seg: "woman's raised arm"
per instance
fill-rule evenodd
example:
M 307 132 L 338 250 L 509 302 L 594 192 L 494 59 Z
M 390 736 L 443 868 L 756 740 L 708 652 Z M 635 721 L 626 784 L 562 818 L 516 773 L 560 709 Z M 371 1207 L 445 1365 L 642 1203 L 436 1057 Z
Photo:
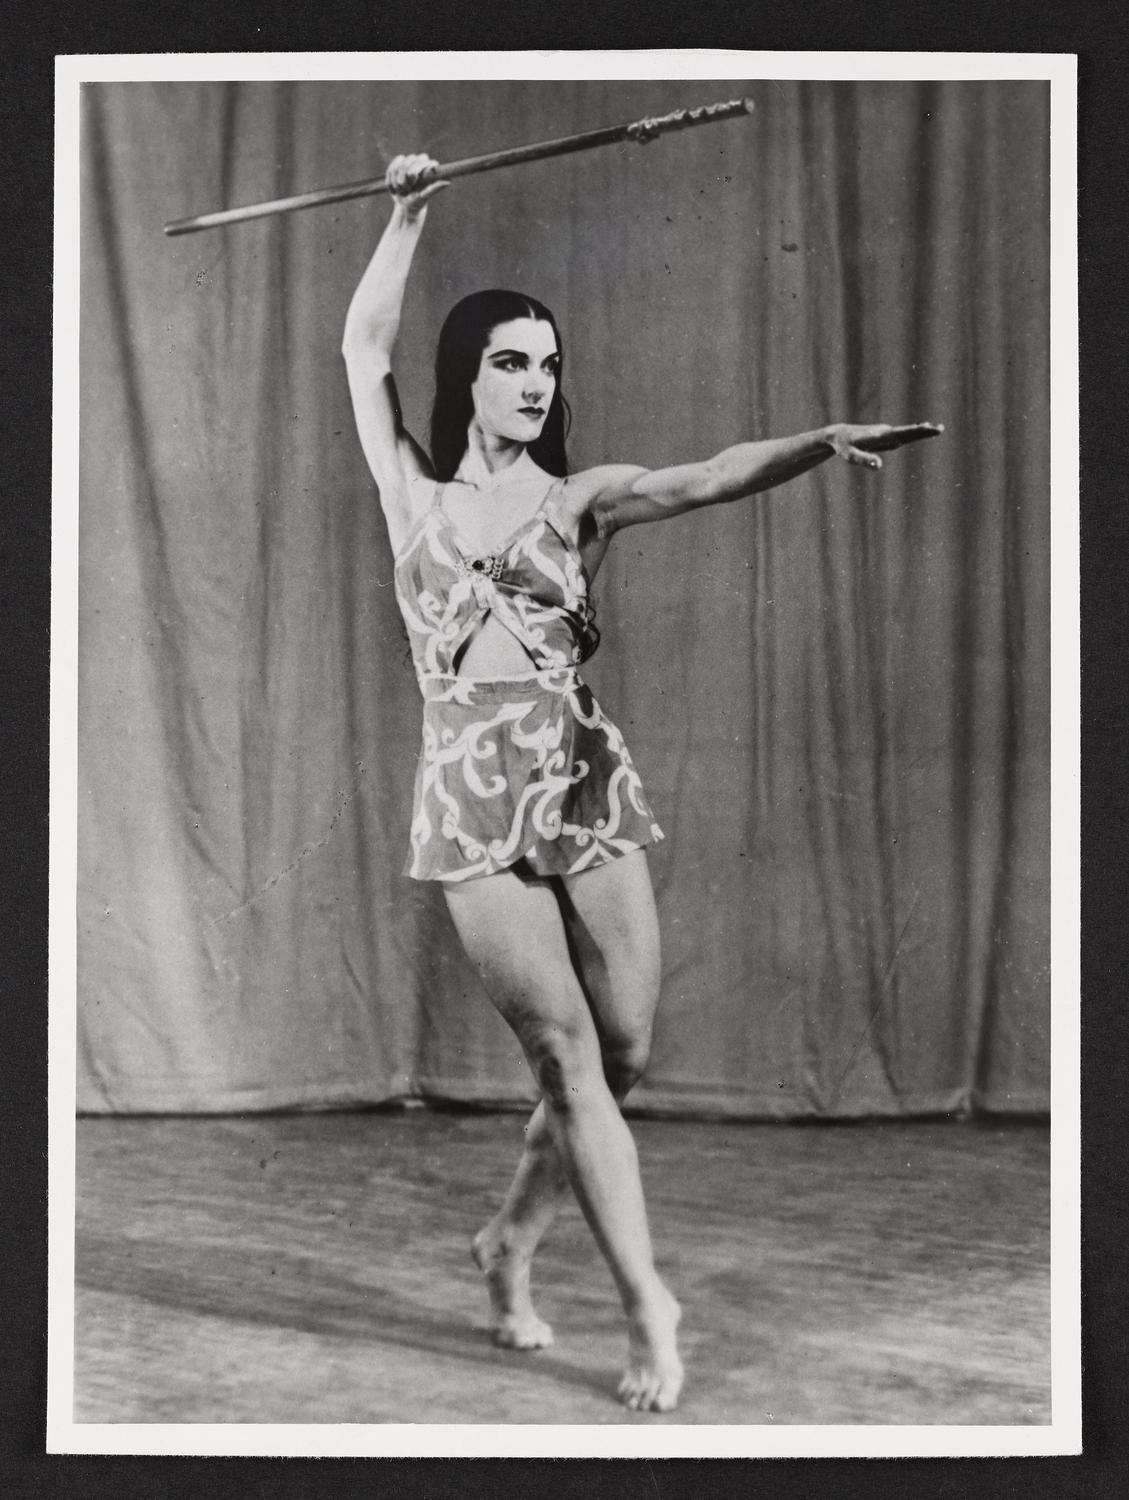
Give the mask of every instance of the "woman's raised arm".
M 428 458 L 404 427 L 391 367 L 407 278 L 425 218 L 427 200 L 448 185 L 444 182 L 420 185 L 434 162 L 427 155 L 397 156 L 388 168 L 387 179 L 394 198 L 392 214 L 372 258 L 357 287 L 348 310 L 342 344 L 358 435 L 379 491 L 394 553 L 399 550 L 413 522 L 408 483 L 413 476 L 431 474 Z
M 739 444 L 701 462 L 657 470 L 621 465 L 600 466 L 577 475 L 568 484 L 574 510 L 589 513 L 598 535 L 609 536 L 624 526 L 667 518 L 707 505 L 734 501 L 781 484 L 834 457 L 870 468 L 881 468 L 878 452 L 897 448 L 910 442 L 939 435 L 944 428 L 929 422 L 901 426 L 836 424 L 792 437 Z

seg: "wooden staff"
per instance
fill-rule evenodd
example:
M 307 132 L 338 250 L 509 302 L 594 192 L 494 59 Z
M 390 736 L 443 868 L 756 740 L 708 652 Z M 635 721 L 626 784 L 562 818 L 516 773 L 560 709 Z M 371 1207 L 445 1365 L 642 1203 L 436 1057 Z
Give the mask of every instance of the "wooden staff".
M 744 98 L 690 109 L 681 109 L 660 117 L 647 117 L 631 123 L 599 129 L 437 165 L 420 182 L 445 180 L 625 141 L 645 143 L 665 133 L 751 113 L 754 101 Z M 168 222 L 164 226 L 165 235 L 176 236 L 223 225 L 384 193 L 388 189 L 383 177 Z

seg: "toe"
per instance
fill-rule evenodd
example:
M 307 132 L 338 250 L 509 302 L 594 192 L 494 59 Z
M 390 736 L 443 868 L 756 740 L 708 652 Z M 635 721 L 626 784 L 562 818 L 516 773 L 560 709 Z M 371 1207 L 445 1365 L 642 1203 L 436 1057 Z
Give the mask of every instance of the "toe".
M 657 1409 L 665 1411 L 674 1410 L 678 1403 L 683 1381 L 683 1374 L 680 1368 L 674 1375 L 666 1380 L 660 1387 L 658 1405 Z

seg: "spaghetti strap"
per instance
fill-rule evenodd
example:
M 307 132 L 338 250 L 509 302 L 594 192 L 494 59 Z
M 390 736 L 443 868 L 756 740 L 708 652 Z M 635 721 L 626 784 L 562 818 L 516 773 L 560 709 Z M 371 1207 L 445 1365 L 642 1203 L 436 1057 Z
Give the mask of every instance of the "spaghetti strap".
M 560 501 L 566 478 L 562 476 L 555 479 L 548 489 L 537 514 L 551 526 L 566 547 L 575 557 L 587 576 L 587 569 L 580 551 L 579 541 L 571 535 L 568 523 L 561 511 Z
M 538 514 L 546 517 L 550 510 L 559 515 L 559 500 L 564 489 L 564 478 L 558 475 L 546 491 Z
M 554 476 L 548 486 L 536 513 L 538 515 L 547 515 L 551 504 L 555 506 L 556 492 L 560 489 L 564 482 L 562 477 Z

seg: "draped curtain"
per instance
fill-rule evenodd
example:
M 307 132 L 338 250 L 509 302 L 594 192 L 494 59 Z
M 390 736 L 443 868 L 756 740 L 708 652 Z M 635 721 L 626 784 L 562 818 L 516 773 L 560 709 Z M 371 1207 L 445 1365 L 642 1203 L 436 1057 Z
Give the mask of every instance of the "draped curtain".
M 401 148 L 450 159 L 745 93 L 757 101 L 749 119 L 460 181 L 433 207 L 406 297 L 398 375 L 408 426 L 425 436 L 435 334 L 452 300 L 483 285 L 518 286 L 553 306 L 563 331 L 573 467 L 613 460 L 658 466 L 837 420 L 941 420 L 944 437 L 889 456 L 879 476 L 830 463 L 765 496 L 620 534 L 595 587 L 603 644 L 586 675 L 628 740 L 667 838 L 651 855 L 664 939 L 663 995 L 650 1070 L 632 1102 L 659 1111 L 769 1117 L 1044 1110 L 1049 1096 L 1048 89 L 1039 82 L 119 83 L 85 87 L 82 124 L 78 1103 L 85 1112 L 210 1111 L 361 1105 L 407 1096 L 511 1104 L 533 1097 L 530 1073 L 459 952 L 439 891 L 403 878 L 420 708 L 393 597 L 391 559 L 376 492 L 355 437 L 339 345 L 345 309 L 388 211 L 372 200 L 166 241 L 164 219 L 373 175 Z

